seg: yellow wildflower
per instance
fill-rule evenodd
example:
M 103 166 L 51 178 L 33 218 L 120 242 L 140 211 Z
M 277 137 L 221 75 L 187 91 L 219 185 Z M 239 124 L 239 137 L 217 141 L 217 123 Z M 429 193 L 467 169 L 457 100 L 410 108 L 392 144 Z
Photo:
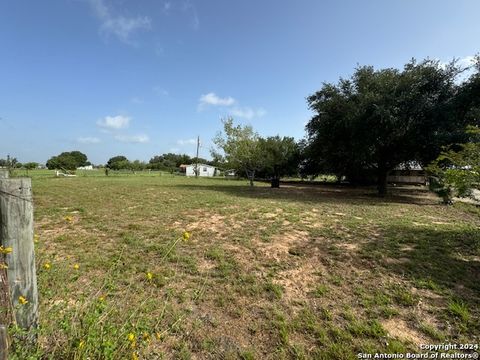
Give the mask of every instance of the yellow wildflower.
M 64 217 L 65 221 L 70 222 L 74 221 L 73 220 L 73 217 L 69 215 Z
M 8 269 L 8 265 L 4 263 L 0 263 L 0 270 L 3 269 Z
M 147 342 L 151 341 L 150 340 L 150 335 L 146 332 L 144 332 L 143 335 L 143 340 Z
M 39 242 L 39 235 L 38 234 L 34 234 L 34 242 L 37 243 Z
M 139 358 L 138 354 L 136 353 L 138 352 L 132 352 L 132 360 L 138 360 Z
M 183 240 L 185 241 L 189 240 L 189 239 L 191 235 L 189 232 L 185 231 L 184 230 L 183 236 Z
M 78 348 L 83 348 L 85 344 L 85 343 L 82 339 L 79 343 Z
M 74 264 L 73 267 L 75 270 L 78 270 L 80 266 L 78 265 L 80 264 Z
M 21 305 L 24 305 L 28 303 L 28 300 L 23 296 L 19 296 L 18 300 Z
M 100 302 L 104 302 L 105 301 L 105 297 L 104 296 L 100 296 L 99 299 Z
M 149 272 L 147 272 L 146 275 L 147 280 L 151 281 L 153 278 L 153 273 Z
M 0 246 L 0 254 L 8 254 L 12 252 L 13 251 L 12 247 L 6 247 Z
M 128 339 L 130 342 L 134 342 L 135 340 L 135 334 L 131 333 L 128 334 Z
M 43 267 L 47 270 L 51 268 L 51 264 L 47 262 L 48 263 L 45 263 Z

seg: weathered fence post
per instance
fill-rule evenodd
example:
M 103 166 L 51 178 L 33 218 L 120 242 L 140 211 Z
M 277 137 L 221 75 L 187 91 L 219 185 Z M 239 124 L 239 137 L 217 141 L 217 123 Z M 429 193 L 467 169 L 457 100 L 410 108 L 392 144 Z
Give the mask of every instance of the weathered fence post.
M 0 325 L 0 360 L 7 360 L 8 358 L 8 342 L 7 327 L 4 325 Z
M 31 178 L 0 178 L 0 244 L 3 248 L 7 270 L 8 285 L 10 294 L 10 300 L 13 307 L 14 319 L 19 327 L 27 331 L 36 328 L 38 324 L 38 298 L 34 251 L 33 230 L 33 206 Z
M 11 309 L 10 294 L 8 284 L 6 267 L 4 254 L 0 254 L 0 360 L 7 360 L 8 356 L 8 335 L 7 326 L 11 321 Z M 3 169 L 3 167 L 0 171 L 0 179 L 5 179 L 9 178 L 9 173 L 8 169 Z M 0 245 L 2 245 L 1 240 Z

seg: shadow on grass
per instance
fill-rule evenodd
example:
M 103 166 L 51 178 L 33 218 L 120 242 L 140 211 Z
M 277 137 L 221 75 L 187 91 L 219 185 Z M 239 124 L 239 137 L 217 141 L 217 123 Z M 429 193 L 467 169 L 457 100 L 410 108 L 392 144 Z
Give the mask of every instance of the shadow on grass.
M 471 227 L 455 228 L 441 228 L 433 226 L 418 227 L 406 226 L 393 226 L 385 228 L 382 237 L 366 242 L 360 249 L 361 258 L 386 269 L 387 271 L 399 274 L 413 281 L 417 288 L 424 288 L 440 292 L 445 292 L 469 305 L 469 308 L 477 313 L 480 305 L 480 230 L 473 223 Z M 454 227 L 453 223 L 445 226 Z
M 439 203 L 439 200 L 433 196 L 429 191 L 423 188 L 394 188 L 390 189 L 389 195 L 383 198 L 378 197 L 375 187 L 354 187 L 350 186 L 329 184 L 316 185 L 304 184 L 305 183 L 283 185 L 279 188 L 271 188 L 267 186 L 258 186 L 238 185 L 238 183 L 228 183 L 220 185 L 211 183 L 213 184 L 187 184 L 161 185 L 168 186 L 195 191 L 205 191 L 220 192 L 232 196 L 256 199 L 261 199 L 282 200 L 313 203 L 340 203 L 359 204 L 382 205 L 393 203 L 405 203 L 419 205 L 435 205 Z

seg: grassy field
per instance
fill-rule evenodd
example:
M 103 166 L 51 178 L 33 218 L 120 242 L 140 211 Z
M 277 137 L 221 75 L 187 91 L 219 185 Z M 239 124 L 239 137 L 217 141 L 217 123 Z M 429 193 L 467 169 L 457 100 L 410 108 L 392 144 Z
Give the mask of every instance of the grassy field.
M 292 185 L 273 190 L 263 183 L 249 189 L 246 182 L 166 176 L 79 176 L 75 178 L 52 178 L 44 174 L 33 178 L 35 209 L 36 255 L 40 296 L 40 317 L 39 344 L 37 348 L 16 347 L 16 358 L 91 359 L 159 359 L 163 358 L 194 359 L 355 359 L 357 353 L 420 351 L 419 345 L 449 341 L 457 343 L 478 343 L 480 332 L 480 209 L 468 204 L 442 206 L 436 197 L 421 189 L 397 189 L 386 199 L 375 198 L 373 189 L 320 186 Z M 188 240 L 183 239 L 184 230 L 192 234 Z

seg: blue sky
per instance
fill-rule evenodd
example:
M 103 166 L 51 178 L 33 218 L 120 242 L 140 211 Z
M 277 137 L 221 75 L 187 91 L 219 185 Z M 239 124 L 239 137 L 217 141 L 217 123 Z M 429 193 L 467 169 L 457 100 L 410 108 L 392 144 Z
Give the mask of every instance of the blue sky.
M 9 154 L 23 162 L 30 161 L 44 162 L 62 151 L 81 150 L 96 164 L 104 163 L 112 156 L 122 154 L 131 159 L 149 160 L 153 155 L 169 152 L 194 153 L 194 140 L 198 134 L 202 140 L 201 156 L 208 157 L 212 138 L 221 127 L 220 119 L 231 114 L 238 123 L 251 124 L 261 135 L 285 135 L 303 138 L 305 124 L 311 116 L 304 98 L 320 88 L 323 81 L 335 81 L 341 76 L 349 76 L 357 64 L 370 64 L 376 67 L 399 67 L 413 57 L 420 59 L 428 57 L 446 61 L 456 57 L 465 61 L 480 50 L 480 1 L 396 0 L 387 1 L 251 0 L 232 1 L 222 0 L 41 0 L 1 0 L 0 9 L 0 159 Z

